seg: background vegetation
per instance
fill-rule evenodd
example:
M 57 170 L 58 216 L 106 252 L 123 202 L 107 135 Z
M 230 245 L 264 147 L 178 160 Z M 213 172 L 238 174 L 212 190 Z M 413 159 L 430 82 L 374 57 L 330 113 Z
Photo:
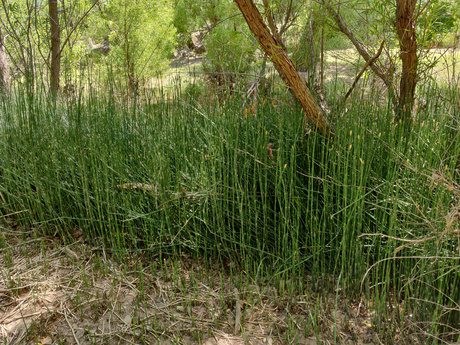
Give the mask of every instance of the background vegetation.
M 59 1 L 62 51 L 61 86 L 57 95 L 49 91 L 50 41 L 47 2 L 3 1 L 0 14 L 2 29 L 0 34 L 7 56 L 9 79 L 4 78 L 0 122 L 0 210 L 5 217 L 13 214 L 24 228 L 31 227 L 36 236 L 44 234 L 70 241 L 73 228 L 82 231 L 92 243 L 101 244 L 121 260 L 133 254 L 180 258 L 183 253 L 219 262 L 224 270 L 249 272 L 255 281 L 272 285 L 295 296 L 313 288 L 345 293 L 350 299 L 363 300 L 375 309 L 373 324 L 385 343 L 392 343 L 406 330 L 415 342 L 458 342 L 460 331 L 459 231 L 460 212 L 460 104 L 458 71 L 459 5 L 452 1 L 418 2 L 419 78 L 410 129 L 404 122 L 395 120 L 395 109 L 384 83 L 367 70 L 348 99 L 343 97 L 364 64 L 321 3 L 301 1 L 277 1 L 257 3 L 263 14 L 272 11 L 285 46 L 334 128 L 334 139 L 327 138 L 306 127 L 301 109 L 278 78 L 266 56 L 261 51 L 234 3 L 227 1 Z M 378 63 L 393 71 L 392 78 L 399 79 L 398 39 L 390 23 L 395 5 L 381 0 L 365 4 L 356 0 L 340 6 L 341 14 L 369 51 L 376 52 L 383 38 L 388 44 Z M 167 67 L 176 50 L 174 62 L 182 68 Z M 186 67 L 193 60 L 203 64 Z

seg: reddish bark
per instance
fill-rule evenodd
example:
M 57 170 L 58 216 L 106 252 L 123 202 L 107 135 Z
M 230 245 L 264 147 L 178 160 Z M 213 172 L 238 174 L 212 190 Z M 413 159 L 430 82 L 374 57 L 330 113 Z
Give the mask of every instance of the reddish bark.
M 2 32 L 0 27 L 0 92 L 8 93 L 9 89 L 9 66 L 7 57 L 4 44 L 4 40 Z
M 293 63 L 290 59 L 282 43 L 277 41 L 270 32 L 263 20 L 261 15 L 252 0 L 234 0 L 244 17 L 250 29 L 259 43 L 264 52 L 270 57 L 277 70 L 299 101 L 306 114 L 306 122 L 310 119 L 316 126 L 319 131 L 327 136 L 331 136 L 332 132 L 330 124 L 324 116 L 322 111 L 316 103 L 309 91 L 305 83 L 298 73 Z
M 416 4 L 416 0 L 396 0 L 396 19 L 395 26 L 400 45 L 400 58 L 402 62 L 402 73 L 400 83 L 399 108 L 398 117 L 399 119 L 410 120 L 411 116 L 411 111 L 414 100 L 416 84 L 417 82 L 417 66 L 418 60 L 417 51 L 416 30 L 415 28 L 416 22 L 414 14 Z
M 59 21 L 57 0 L 49 0 L 49 11 L 51 31 L 51 75 L 50 84 L 52 92 L 56 93 L 59 89 L 60 79 L 60 61 L 61 57 L 60 48 L 60 30 Z
M 397 119 L 403 119 L 410 122 L 411 116 L 411 112 L 414 101 L 417 78 L 417 67 L 418 61 L 417 50 L 416 31 L 415 27 L 416 23 L 416 19 L 414 13 L 417 0 L 396 0 L 396 17 L 395 26 L 400 45 L 400 56 L 402 63 L 402 72 L 400 82 L 399 95 L 397 96 L 392 92 L 393 87 L 391 79 L 392 69 L 385 71 L 375 63 L 370 63 L 370 67 L 378 77 L 379 76 L 388 88 L 390 97 L 395 107 L 397 115 Z M 357 50 L 367 63 L 371 62 L 371 57 L 364 47 L 362 43 L 358 41 L 354 34 L 349 28 L 336 10 L 330 5 L 323 2 L 329 12 L 337 23 L 338 27 L 353 43 Z

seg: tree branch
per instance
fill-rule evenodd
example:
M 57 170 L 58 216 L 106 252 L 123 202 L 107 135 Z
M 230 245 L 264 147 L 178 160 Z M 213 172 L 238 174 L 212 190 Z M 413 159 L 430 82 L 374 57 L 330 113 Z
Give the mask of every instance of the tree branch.
M 323 0 L 323 4 L 331 15 L 335 21 L 340 31 L 348 37 L 355 47 L 360 55 L 362 56 L 366 63 L 370 61 L 371 57 L 361 42 L 360 43 L 353 33 L 348 27 L 341 17 L 339 13 L 334 10 L 329 3 L 325 3 Z M 373 63 L 369 65 L 372 70 L 384 83 L 387 86 L 390 98 L 393 104 L 396 108 L 400 105 L 395 95 L 393 90 L 393 86 L 389 75 L 386 74 L 380 67 Z
M 67 36 L 66 40 L 64 42 L 61 46 L 61 48 L 59 52 L 59 56 L 60 55 L 67 44 L 69 42 L 70 38 L 75 30 L 76 30 L 82 21 L 91 11 L 94 7 L 98 4 L 99 0 L 96 0 L 94 3 L 83 15 L 74 26 L 73 28 Z
M 368 60 L 360 72 L 356 77 L 352 85 L 347 93 L 344 98 L 343 102 L 345 102 L 347 98 L 348 98 L 359 80 L 365 71 L 369 66 L 373 64 L 373 63 L 380 55 L 383 50 L 383 49 L 385 41 L 386 40 L 382 41 L 382 42 L 378 51 L 375 55 Z

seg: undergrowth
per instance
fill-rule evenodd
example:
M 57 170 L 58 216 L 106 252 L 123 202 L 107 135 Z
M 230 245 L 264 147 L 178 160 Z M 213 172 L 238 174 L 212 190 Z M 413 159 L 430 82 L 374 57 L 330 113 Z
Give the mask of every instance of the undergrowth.
M 235 92 L 208 102 L 199 102 L 185 93 L 167 97 L 159 91 L 147 91 L 136 99 L 127 100 L 114 94 L 94 91 L 78 98 L 49 99 L 41 93 L 28 94 L 19 89 L 1 102 L 0 145 L 0 207 L 4 215 L 14 213 L 17 220 L 39 233 L 69 239 L 72 229 L 78 229 L 96 244 L 102 244 L 120 258 L 136 252 L 173 257 L 185 252 L 210 261 L 233 262 L 257 279 L 294 294 L 319 286 L 332 291 L 339 288 L 353 298 L 365 298 L 376 310 L 374 324 L 388 343 L 407 328 L 422 338 L 458 340 L 460 326 L 459 253 L 460 162 L 458 90 L 439 90 L 433 86 L 419 92 L 428 101 L 415 109 L 412 127 L 393 122 L 391 104 L 382 104 L 379 91 L 356 95 L 348 103 L 346 112 L 333 112 L 335 137 L 332 141 L 304 127 L 303 114 L 287 95 L 260 99 L 256 104 Z

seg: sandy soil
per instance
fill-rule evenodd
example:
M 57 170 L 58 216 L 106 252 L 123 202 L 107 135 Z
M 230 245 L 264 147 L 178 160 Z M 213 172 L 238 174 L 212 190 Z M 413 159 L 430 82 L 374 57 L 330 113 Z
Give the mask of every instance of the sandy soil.
M 362 303 L 343 300 L 340 296 L 336 305 L 336 295 L 321 291 L 317 285 L 308 295 L 299 295 L 294 299 L 262 284 L 245 284 L 240 288 L 222 266 L 209 267 L 185 255 L 175 260 L 146 259 L 142 254 L 130 257 L 121 265 L 113 257 L 100 248 L 88 245 L 80 231 L 73 231 L 75 242 L 66 245 L 53 238 L 31 238 L 33 229 L 23 230 L 11 219 L 3 219 L 0 223 L 4 240 L 0 255 L 0 343 L 5 344 L 175 344 L 204 344 L 208 345 L 241 344 L 306 344 L 333 343 L 334 334 L 340 344 L 378 344 L 379 340 L 371 325 L 370 313 Z M 323 335 L 317 338 L 314 333 Z

